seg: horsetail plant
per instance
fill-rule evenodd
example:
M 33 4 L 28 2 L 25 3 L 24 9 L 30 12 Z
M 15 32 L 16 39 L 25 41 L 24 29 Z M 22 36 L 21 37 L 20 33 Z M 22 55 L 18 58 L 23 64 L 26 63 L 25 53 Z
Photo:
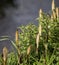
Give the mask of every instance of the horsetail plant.
M 55 2 L 56 1 L 52 0 L 52 12 L 55 8 Z
M 3 65 L 6 65 L 7 59 L 8 51 L 6 47 L 4 47 L 3 50 Z
M 18 54 L 18 64 L 20 65 L 20 54 L 19 43 L 19 35 L 18 30 L 17 28 L 15 35 L 15 39 L 17 48 Z
M 55 2 L 56 1 L 52 0 L 52 13 L 54 20 L 56 17 L 56 11 L 55 8 L 56 10 L 55 6 Z
M 36 47 L 37 45 L 36 50 L 36 54 L 38 54 L 38 50 L 40 38 L 42 30 L 41 24 L 40 22 L 38 29 L 38 33 L 36 39 Z M 42 18 L 42 9 L 40 9 L 39 13 L 39 17 Z
M 19 43 L 19 36 L 18 29 L 17 29 L 15 35 L 15 37 L 16 45 L 20 44 Z
M 41 19 L 42 15 L 42 9 L 40 9 L 39 12 L 39 16 Z
M 11 41 L 15 48 L 16 48 L 17 53 L 15 56 L 13 52 L 10 57 L 10 54 L 8 55 L 8 51 L 6 47 L 3 48 L 3 56 L 1 61 L 0 59 L 0 65 L 59 65 L 59 43 L 58 45 L 59 41 L 59 34 L 58 36 L 59 32 L 59 23 L 58 18 L 59 14 L 57 6 L 55 9 L 55 7 L 54 0 L 52 0 L 52 14 L 50 17 L 49 14 L 45 14 L 44 11 L 43 13 L 41 8 L 39 11 L 39 15 L 38 19 L 39 23 L 38 27 L 32 24 L 24 26 L 21 26 L 20 28 L 22 32 L 22 33 L 19 34 L 18 28 L 15 33 L 15 43 L 12 41 Z M 19 37 L 20 35 L 20 39 L 19 41 Z M 2 40 L 4 40 L 3 38 Z M 20 45 L 19 43 L 20 41 Z M 6 57 L 8 56 L 8 58 Z
M 29 57 L 30 54 L 32 45 L 29 45 L 27 49 L 27 63 L 30 65 L 30 55 Z
M 27 49 L 27 55 L 29 55 L 31 50 L 31 44 Z
M 16 49 L 17 53 L 18 61 L 18 65 L 20 65 L 20 53 L 19 42 L 19 37 L 18 28 L 15 33 L 15 44 L 11 39 L 11 42 Z

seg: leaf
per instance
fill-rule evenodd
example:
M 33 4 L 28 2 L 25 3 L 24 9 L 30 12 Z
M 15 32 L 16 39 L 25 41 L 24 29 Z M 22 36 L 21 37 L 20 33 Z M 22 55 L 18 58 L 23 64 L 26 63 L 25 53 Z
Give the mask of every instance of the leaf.
M 55 54 L 54 56 L 53 53 L 48 64 L 49 65 L 51 65 L 53 62 L 55 58 Z
M 4 39 L 0 39 L 0 41 L 10 40 L 7 38 L 2 38 Z
M 17 49 L 17 47 L 15 43 L 11 40 L 10 40 L 13 46 Z

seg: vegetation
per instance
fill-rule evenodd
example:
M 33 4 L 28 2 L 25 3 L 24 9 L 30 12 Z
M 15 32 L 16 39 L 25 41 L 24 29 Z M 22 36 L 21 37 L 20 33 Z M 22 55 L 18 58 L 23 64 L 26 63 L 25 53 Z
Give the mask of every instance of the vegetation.
M 34 25 L 35 24 L 31 24 L 24 26 L 18 27 L 17 31 L 16 29 L 15 37 L 15 41 L 10 40 L 14 47 L 15 47 L 16 51 L 8 53 L 8 51 L 6 47 L 3 48 L 3 53 L 4 54 L 0 55 L 0 65 L 59 65 L 59 18 L 57 12 L 58 14 L 58 7 L 56 11 L 56 9 L 52 7 L 52 14 L 51 16 L 47 14 L 45 14 L 44 11 L 43 13 L 41 8 L 39 12 L 39 17 L 37 18 L 38 22 L 38 26 Z M 19 30 L 20 28 L 21 32 L 19 33 L 18 29 Z M 5 40 L 7 39 L 9 38 L 5 38 Z M 3 38 L 2 40 L 4 40 Z M 54 3 L 54 0 L 53 1 Z

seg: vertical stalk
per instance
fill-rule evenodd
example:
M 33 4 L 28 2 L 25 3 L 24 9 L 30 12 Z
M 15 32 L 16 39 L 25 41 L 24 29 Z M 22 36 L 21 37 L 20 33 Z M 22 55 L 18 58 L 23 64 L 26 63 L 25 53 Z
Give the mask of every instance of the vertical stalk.
M 7 57 L 8 51 L 6 47 L 4 47 L 3 50 L 3 65 L 6 65 L 7 59 Z
M 20 50 L 17 46 L 18 56 L 18 65 L 20 65 Z
M 38 32 L 36 40 L 36 53 L 38 56 L 38 51 L 39 43 L 39 39 L 40 37 Z
M 19 43 L 19 35 L 18 30 L 17 28 L 15 35 L 15 40 L 17 47 Z
M 55 8 L 55 4 L 54 0 L 52 0 L 52 12 Z
M 56 17 L 56 13 L 55 6 L 55 2 L 56 1 L 52 0 L 52 15 L 54 20 Z
M 30 55 L 29 57 L 32 45 L 30 45 L 27 49 L 27 61 L 28 65 L 30 65 L 30 61 L 29 63 L 30 59 Z
M 38 56 L 38 50 L 40 39 L 41 33 L 42 35 L 42 30 L 41 23 L 39 25 L 38 29 L 38 33 L 36 39 L 36 53 Z M 42 17 L 42 9 L 39 10 L 39 16 L 41 20 Z M 41 22 L 40 20 L 39 20 L 40 23 Z
M 20 55 L 18 53 L 18 65 L 20 65 Z
M 18 65 L 20 65 L 20 54 L 19 43 L 19 35 L 18 30 L 17 28 L 15 35 L 15 40 L 17 48 L 18 56 Z

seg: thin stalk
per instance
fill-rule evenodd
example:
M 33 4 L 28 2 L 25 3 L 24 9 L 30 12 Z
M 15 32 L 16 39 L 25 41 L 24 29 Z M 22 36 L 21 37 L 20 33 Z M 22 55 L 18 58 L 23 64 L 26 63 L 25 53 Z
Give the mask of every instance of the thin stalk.
M 3 50 L 3 65 L 6 65 L 7 59 L 7 57 L 8 51 L 6 47 L 4 47 Z

